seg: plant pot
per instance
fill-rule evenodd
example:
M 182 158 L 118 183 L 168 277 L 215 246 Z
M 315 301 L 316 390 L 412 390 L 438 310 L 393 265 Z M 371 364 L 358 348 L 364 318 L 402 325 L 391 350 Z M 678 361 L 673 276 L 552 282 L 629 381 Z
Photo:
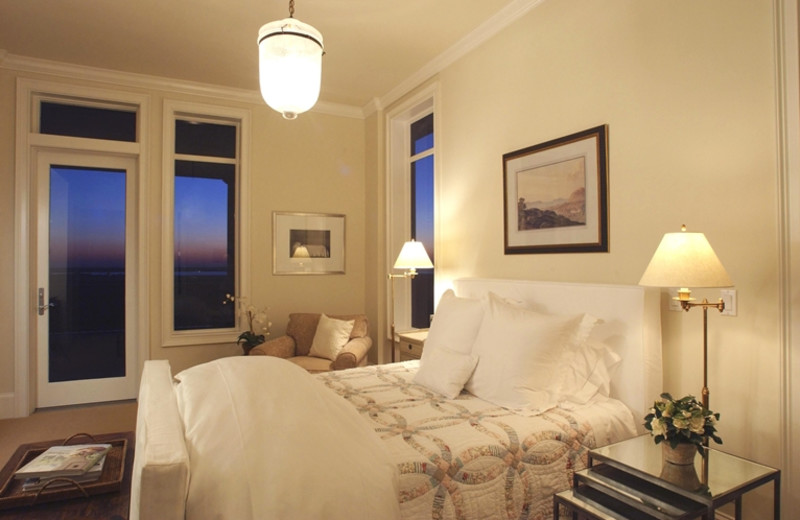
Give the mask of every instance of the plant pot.
M 690 491 L 696 491 L 700 489 L 702 485 L 695 468 L 694 464 L 683 465 L 670 463 L 665 460 L 662 467 L 660 478 L 665 481 L 673 484 L 683 489 Z
M 665 463 L 681 466 L 693 466 L 695 457 L 698 450 L 697 445 L 690 443 L 680 443 L 674 448 L 667 442 L 663 442 L 662 447 L 663 459 Z

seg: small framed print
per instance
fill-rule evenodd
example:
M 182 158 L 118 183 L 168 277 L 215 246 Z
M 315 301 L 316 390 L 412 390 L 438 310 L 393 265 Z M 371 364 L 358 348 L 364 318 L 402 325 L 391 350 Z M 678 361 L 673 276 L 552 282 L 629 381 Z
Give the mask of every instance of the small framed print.
M 345 274 L 345 215 L 333 214 L 273 212 L 273 274 L 280 275 L 331 274 Z
M 505 254 L 609 252 L 608 216 L 608 157 L 607 124 L 502 155 L 503 157 Z

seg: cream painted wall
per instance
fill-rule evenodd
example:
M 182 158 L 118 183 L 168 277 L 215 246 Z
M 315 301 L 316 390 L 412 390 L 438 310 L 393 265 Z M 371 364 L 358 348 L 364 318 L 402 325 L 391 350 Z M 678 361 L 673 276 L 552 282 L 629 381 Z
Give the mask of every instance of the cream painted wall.
M 780 363 L 778 261 L 775 69 L 771 2 L 744 0 L 673 1 L 589 0 L 548 0 L 503 32 L 439 74 L 441 85 L 440 197 L 436 276 L 439 291 L 455 277 L 472 276 L 628 284 L 636 284 L 663 234 L 686 224 L 690 230 L 705 232 L 735 282 L 739 303 L 737 317 L 723 317 L 711 310 L 709 317 L 711 408 L 723 414 L 719 428 L 726 451 L 776 466 L 780 466 Z M 503 255 L 502 154 L 603 124 L 609 124 L 610 253 Z M 679 313 L 665 310 L 663 314 L 665 391 L 699 394 L 702 383 L 702 311 Z M 701 290 L 695 296 L 717 298 L 719 291 Z
M 161 347 L 161 313 L 160 284 L 161 258 L 162 107 L 165 99 L 194 102 L 249 110 L 251 115 L 250 170 L 250 228 L 252 303 L 270 307 L 269 316 L 273 323 L 272 338 L 283 334 L 290 312 L 365 313 L 365 133 L 363 119 L 308 113 L 294 121 L 287 121 L 263 104 L 227 100 L 223 97 L 207 98 L 158 90 L 145 90 L 131 86 L 118 85 L 110 87 L 143 92 L 150 96 L 150 156 L 147 201 L 151 211 L 148 220 L 150 330 L 143 334 L 151 359 L 169 359 L 175 371 L 218 357 L 241 354 L 240 348 L 233 343 L 201 346 Z M 285 211 L 344 214 L 346 218 L 345 275 L 277 276 L 272 274 L 272 211 Z M 0 288 L 4 297 L 0 306 L 0 334 L 5 340 L 0 346 L 0 403 L 13 401 L 14 383 L 13 263 L 14 237 L 14 183 L 15 71 L 0 69 L 0 238 Z M 35 75 L 39 79 L 69 82 L 96 89 L 100 84 Z M 0 409 L 0 416 L 10 416 L 10 410 Z
M 269 317 L 273 324 L 271 338 L 283 335 L 290 312 L 363 313 L 367 310 L 365 302 L 365 175 L 364 171 L 365 141 L 363 120 L 308 113 L 293 121 L 287 121 L 265 105 L 250 106 L 252 117 L 252 132 L 250 165 L 251 197 L 250 201 L 252 302 L 259 307 L 269 306 Z M 345 275 L 288 276 L 272 274 L 272 211 L 344 214 L 346 225 Z M 160 303 L 157 298 L 151 298 L 154 324 L 151 336 L 152 359 L 169 358 L 174 371 L 225 355 L 241 354 L 239 347 L 230 344 L 195 347 L 160 347 L 158 326 Z
M 14 78 L 0 72 L 0 126 L 0 237 L 3 237 L 0 249 L 0 294 L 0 338 L 4 338 L 0 344 L 0 404 L 0 417 L 13 415 L 14 371 L 13 343 L 14 333 L 13 289 L 14 279 L 14 250 L 13 246 L 14 228 L 14 120 L 15 115 L 13 94 L 14 90 Z
M 378 144 L 384 141 L 383 121 L 382 112 L 376 112 L 365 119 L 365 163 L 366 177 L 365 196 L 366 216 L 365 225 L 366 231 L 365 250 L 366 308 L 375 344 L 368 354 L 368 361 L 373 364 L 377 363 L 379 349 L 386 349 L 387 322 L 385 312 L 386 290 L 387 280 L 384 243 L 386 224 L 385 197 L 373 195 L 385 192 L 385 185 L 382 165 L 384 160 L 383 147 Z

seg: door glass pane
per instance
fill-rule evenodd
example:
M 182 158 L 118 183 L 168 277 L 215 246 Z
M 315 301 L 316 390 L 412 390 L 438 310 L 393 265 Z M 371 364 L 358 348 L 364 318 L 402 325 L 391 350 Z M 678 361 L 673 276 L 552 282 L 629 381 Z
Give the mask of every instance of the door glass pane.
M 122 170 L 93 169 L 64 166 L 51 166 L 50 172 L 49 300 L 49 376 L 50 382 L 117 377 L 125 377 L 125 256 L 126 172 Z
M 179 160 L 175 162 L 174 214 L 174 276 L 174 330 L 187 330 L 231 328 L 235 326 L 234 305 L 223 305 L 226 295 L 235 293 L 235 243 L 234 194 L 235 166 L 230 164 L 219 164 Z

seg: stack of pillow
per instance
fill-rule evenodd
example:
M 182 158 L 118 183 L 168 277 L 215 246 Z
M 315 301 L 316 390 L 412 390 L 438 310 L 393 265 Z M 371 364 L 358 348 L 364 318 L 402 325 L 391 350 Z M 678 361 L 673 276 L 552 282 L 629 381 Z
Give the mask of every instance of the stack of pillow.
M 609 396 L 610 378 L 621 358 L 607 346 L 589 337 L 600 320 L 586 314 L 568 316 L 543 314 L 515 302 L 505 300 L 492 293 L 483 299 L 461 298 L 448 289 L 441 298 L 426 341 L 415 382 L 451 399 L 457 397 L 463 389 L 484 400 L 507 408 L 541 412 L 565 402 L 581 404 L 589 402 L 596 394 Z

